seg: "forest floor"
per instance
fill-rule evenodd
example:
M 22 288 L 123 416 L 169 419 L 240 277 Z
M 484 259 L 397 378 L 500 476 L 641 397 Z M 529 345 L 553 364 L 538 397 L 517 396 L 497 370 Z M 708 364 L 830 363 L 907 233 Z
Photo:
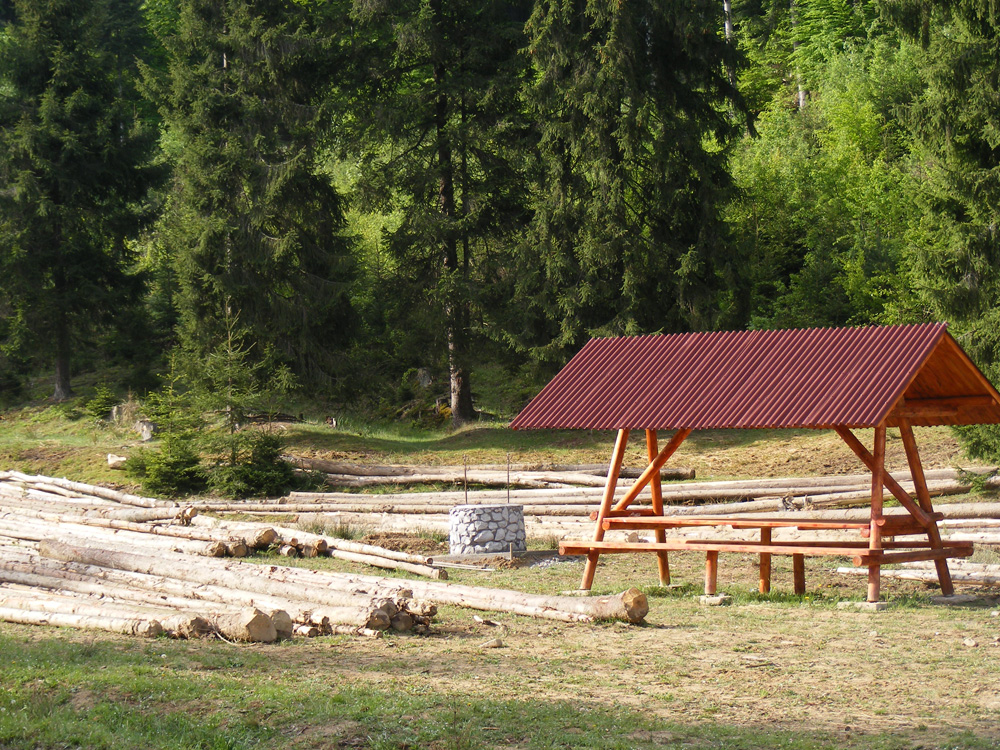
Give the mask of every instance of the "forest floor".
M 838 560 L 807 560 L 805 596 L 792 595 L 790 562 L 775 557 L 772 594 L 756 594 L 756 560 L 747 554 L 721 557 L 718 588 L 734 597 L 732 606 L 712 607 L 699 603 L 704 557 L 695 553 L 671 554 L 672 587 L 658 587 L 653 558 L 621 555 L 601 558 L 594 593 L 611 593 L 636 585 L 648 594 L 651 609 L 643 626 L 567 624 L 442 607 L 429 636 L 391 635 L 377 641 L 335 636 L 264 646 L 239 646 L 217 641 L 147 641 L 67 630 L 0 624 L 0 748 L 369 748 L 379 750 L 490 748 L 1000 748 L 1000 621 L 996 588 L 957 587 L 975 598 L 959 606 L 934 603 L 935 586 L 884 579 L 885 612 L 838 608 L 837 603 L 864 599 L 864 579 L 837 574 Z M 452 434 L 330 430 L 321 425 L 288 425 L 292 453 L 374 462 L 499 463 L 506 461 L 604 462 L 613 442 L 607 433 L 513 433 L 500 427 L 470 427 Z M 696 433 L 673 463 L 696 468 L 699 479 L 857 473 L 858 462 L 834 435 L 808 431 Z M 75 429 L 55 419 L 8 412 L 0 428 L 0 466 L 94 481 L 122 480 L 101 466 L 105 453 L 134 447 L 133 438 L 96 427 Z M 544 593 L 576 589 L 583 568 L 580 560 L 551 558 L 542 564 L 491 571 L 452 571 L 452 581 Z M 950 431 L 924 430 L 917 432 L 927 468 L 964 464 Z M 438 539 L 412 534 L 393 543 L 433 551 Z M 349 564 L 327 559 L 293 563 L 349 570 Z M 889 439 L 890 466 L 901 460 L 899 440 Z M 975 560 L 998 562 L 996 554 L 977 551 Z M 500 649 L 482 645 L 499 636 Z M 641 463 L 639 446 L 630 460 Z

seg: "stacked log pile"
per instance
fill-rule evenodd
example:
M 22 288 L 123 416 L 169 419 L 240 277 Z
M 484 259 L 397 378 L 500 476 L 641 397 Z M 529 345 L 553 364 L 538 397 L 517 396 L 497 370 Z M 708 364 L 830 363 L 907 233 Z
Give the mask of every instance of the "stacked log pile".
M 342 492 L 309 493 L 295 492 L 273 501 L 235 504 L 209 502 L 197 506 L 205 512 L 241 512 L 251 514 L 321 514 L 329 521 L 387 531 L 422 529 L 447 532 L 449 509 L 460 504 L 493 504 L 509 502 L 524 506 L 526 530 L 530 537 L 578 538 L 590 534 L 603 491 L 601 487 L 578 486 L 572 488 L 524 489 L 366 494 Z M 870 498 L 871 474 L 830 477 L 808 478 L 779 478 L 737 481 L 663 483 L 662 491 L 666 515 L 706 515 L 795 511 L 825 512 L 838 509 L 867 507 Z M 952 469 L 928 470 L 926 475 L 932 497 L 967 493 L 973 488 L 969 476 L 992 474 L 992 468 L 977 468 L 962 472 Z M 911 495 L 915 491 L 907 471 L 892 474 Z M 627 478 L 619 483 L 618 496 L 623 495 L 632 484 Z M 1000 486 L 1000 480 L 991 477 L 983 482 L 988 489 Z M 391 471 L 407 467 L 389 467 Z
M 81 484 L 11 472 L 0 472 L 0 621 L 102 629 L 132 635 L 186 637 L 216 634 L 229 640 L 267 642 L 282 638 L 338 633 L 377 636 L 384 630 L 426 632 L 439 604 L 503 611 L 552 619 L 585 622 L 604 619 L 641 620 L 647 612 L 645 596 L 633 590 L 611 598 L 579 600 L 572 597 L 550 597 L 444 583 L 445 571 L 432 567 L 433 559 L 285 528 L 200 518 L 194 508 Z M 230 560 L 265 547 L 309 555 L 330 554 L 354 562 L 403 570 L 430 578 L 427 582 L 327 572 Z
M 956 583 L 987 586 L 1000 586 L 1000 564 L 975 563 L 964 560 L 949 560 L 949 567 L 952 579 Z M 899 569 L 881 568 L 881 576 L 901 580 L 921 581 L 936 585 L 939 579 L 933 562 L 918 562 L 914 563 L 903 563 Z M 837 567 L 837 572 L 848 575 L 867 575 L 867 570 L 860 568 Z
M 395 485 L 416 485 L 445 483 L 544 489 L 579 487 L 603 487 L 608 466 L 595 464 L 586 465 L 534 464 L 439 466 L 367 465 L 285 455 L 286 460 L 299 468 L 324 474 L 328 484 L 335 487 L 356 488 Z M 672 467 L 661 470 L 662 479 L 694 479 L 694 469 Z M 638 477 L 639 470 L 625 470 L 624 477 Z

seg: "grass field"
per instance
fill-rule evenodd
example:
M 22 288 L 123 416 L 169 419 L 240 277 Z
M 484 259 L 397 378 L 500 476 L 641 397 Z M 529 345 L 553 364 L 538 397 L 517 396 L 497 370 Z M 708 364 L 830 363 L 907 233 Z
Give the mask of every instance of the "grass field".
M 607 556 L 597 572 L 596 594 L 640 586 L 651 597 L 646 626 L 576 625 L 481 613 L 499 624 L 482 624 L 471 613 L 444 606 L 428 636 L 391 635 L 379 640 L 329 636 L 265 646 L 135 639 L 76 631 L 0 624 L 0 748 L 360 748 L 408 750 L 479 748 L 1000 748 L 1000 626 L 995 589 L 959 589 L 980 597 L 967 606 L 938 606 L 929 600 L 936 590 L 923 584 L 883 581 L 890 610 L 876 613 L 837 609 L 837 602 L 864 598 L 864 582 L 835 574 L 836 562 L 809 560 L 806 596 L 792 596 L 788 562 L 776 557 L 773 594 L 756 595 L 754 560 L 748 556 L 722 556 L 718 585 L 735 599 L 730 607 L 705 607 L 698 602 L 704 559 L 694 553 L 671 555 L 675 586 L 655 586 L 655 566 L 649 557 Z M 296 453 L 376 461 L 502 463 L 509 452 L 513 460 L 604 461 L 612 441 L 607 433 L 512 433 L 495 424 L 449 433 L 419 433 L 403 428 L 346 425 L 335 432 L 318 423 L 288 426 L 289 448 Z M 103 463 L 107 452 L 128 452 L 136 438 L 60 408 L 40 405 L 4 414 L 0 427 L 0 468 L 17 468 L 90 481 L 123 481 Z M 702 433 L 685 446 L 676 463 L 694 466 L 702 478 L 855 472 L 860 468 L 844 447 L 824 432 Z M 456 571 L 452 580 L 544 593 L 576 588 L 583 564 L 575 561 L 487 573 Z M 949 466 L 960 458 L 949 432 L 929 429 L 918 433 L 928 466 Z M 890 463 L 899 459 L 898 441 L 890 441 Z M 495 636 L 503 641 L 501 649 L 480 647 Z M 325 559 L 297 564 L 346 565 Z
M 430 636 L 389 636 L 377 641 L 340 637 L 299 640 L 271 646 L 238 646 L 220 642 L 151 641 L 24 626 L 0 625 L 0 747 L 11 748 L 453 748 L 984 748 L 999 747 L 1000 624 L 990 592 L 966 607 L 933 606 L 922 585 L 886 582 L 890 610 L 874 613 L 837 609 L 836 601 L 861 598 L 863 586 L 811 561 L 807 570 L 809 594 L 789 595 L 790 573 L 776 560 L 774 593 L 762 597 L 747 588 L 754 579 L 753 561 L 740 555 L 723 559 L 719 583 L 736 600 L 730 607 L 705 607 L 697 602 L 700 556 L 674 555 L 675 588 L 653 587 L 650 561 L 620 557 L 601 564 L 597 584 L 604 593 L 631 583 L 644 584 L 652 603 L 646 626 L 563 624 L 494 614 L 495 626 L 477 622 L 469 612 L 444 607 Z M 456 579 L 537 591 L 574 587 L 582 565 L 575 562 L 490 573 L 462 572 Z M 480 644 L 499 636 L 504 647 L 486 650 Z

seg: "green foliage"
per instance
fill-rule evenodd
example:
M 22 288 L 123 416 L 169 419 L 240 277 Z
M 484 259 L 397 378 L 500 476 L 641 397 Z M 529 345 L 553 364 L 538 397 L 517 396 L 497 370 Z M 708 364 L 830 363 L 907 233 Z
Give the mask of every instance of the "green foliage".
M 186 362 L 193 401 L 200 413 L 209 415 L 209 429 L 203 433 L 200 442 L 209 460 L 209 484 L 218 492 L 233 497 L 283 494 L 290 486 L 294 476 L 290 465 L 281 459 L 282 440 L 269 431 L 270 415 L 277 411 L 279 402 L 294 389 L 295 381 L 287 366 L 276 364 L 270 351 L 255 359 L 251 347 L 244 344 L 244 334 L 237 329 L 237 321 L 229 318 L 225 337 L 203 362 L 196 358 Z
M 128 240 L 149 217 L 144 197 L 156 173 L 148 167 L 154 134 L 139 118 L 132 83 L 136 53 L 144 47 L 136 0 L 16 0 L 0 53 L 0 288 L 4 301 L 0 306 L 0 344 L 5 353 L 30 357 L 40 364 L 55 361 L 57 400 L 71 396 L 70 363 L 76 341 L 93 340 L 98 329 L 118 327 L 141 293 L 141 279 L 132 272 Z
M 160 391 L 149 393 L 142 405 L 143 415 L 156 425 L 160 445 L 155 449 L 141 449 L 133 452 L 125 464 L 126 474 L 141 483 L 143 490 L 154 495 L 183 496 L 204 491 L 208 485 L 208 475 L 201 456 L 201 438 L 204 422 L 192 403 L 190 394 L 179 389 L 180 377 L 174 373 Z
M 873 41 L 864 53 L 846 52 L 831 57 L 805 111 L 788 110 L 776 102 L 758 120 L 759 138 L 743 141 L 733 158 L 732 171 L 740 190 L 726 213 L 744 266 L 739 277 L 747 287 L 740 295 L 753 327 L 802 327 L 895 322 L 913 306 L 901 269 L 905 263 L 905 235 L 913 208 L 904 133 L 892 117 L 893 103 L 886 95 L 896 95 L 900 104 L 916 89 L 908 56 L 899 54 L 888 40 Z
M 924 87 L 906 114 L 906 121 L 916 141 L 914 150 L 922 176 L 916 192 L 917 210 L 909 231 L 909 278 L 927 315 L 951 321 L 954 334 L 994 383 L 1000 374 L 1000 130 L 1000 19 L 995 4 L 968 0 L 947 0 L 932 5 L 908 0 L 884 0 L 884 11 L 920 48 L 913 61 Z M 996 460 L 1000 455 L 1000 430 L 994 427 L 970 427 L 958 431 L 971 456 Z
M 209 486 L 218 493 L 229 497 L 240 498 L 283 495 L 292 485 L 294 480 L 292 466 L 281 458 L 283 443 L 277 435 L 251 430 L 236 433 L 224 442 L 228 453 L 227 458 L 214 464 L 209 473 Z
M 166 73 L 148 65 L 144 67 L 144 92 L 157 104 L 164 121 L 164 145 L 173 169 L 173 181 L 158 230 L 159 243 L 165 250 L 159 273 L 179 315 L 178 334 L 187 350 L 205 355 L 225 332 L 226 318 L 236 315 L 254 341 L 279 353 L 301 376 L 328 385 L 342 369 L 338 349 L 345 345 L 353 324 L 348 288 L 354 270 L 347 239 L 343 235 L 343 200 L 319 168 L 317 140 L 328 114 L 324 98 L 336 61 L 335 38 L 322 26 L 324 15 L 282 0 L 248 3 L 237 0 L 181 0 L 177 16 L 155 24 L 166 53 Z
M 120 397 L 105 384 L 99 384 L 96 389 L 93 397 L 86 402 L 85 407 L 86 412 L 95 420 L 104 420 L 108 419 L 113 408 L 121 402 Z
M 530 55 L 536 74 L 525 94 L 540 135 L 539 179 L 530 234 L 524 246 L 516 292 L 521 304 L 511 334 L 511 342 L 542 357 L 558 359 L 582 344 L 587 336 L 716 327 L 725 317 L 717 296 L 731 270 L 717 209 L 729 183 L 725 168 L 726 150 L 739 132 L 739 123 L 730 113 L 742 105 L 723 70 L 739 66 L 735 50 L 720 37 L 721 6 L 708 0 L 680 5 L 667 3 L 537 2 L 528 26 Z
M 192 440 L 187 440 L 177 436 L 166 436 L 158 449 L 140 449 L 133 452 L 125 463 L 126 475 L 140 483 L 144 492 L 155 495 L 178 497 L 202 492 L 208 486 L 207 473 L 202 463 L 201 456 Z
M 529 11 L 525 2 L 462 0 L 450 2 L 353 3 L 353 16 L 357 21 L 351 58 L 354 77 L 344 83 L 349 104 L 340 140 L 346 153 L 358 160 L 358 195 L 393 220 L 380 226 L 389 257 L 399 270 L 381 289 L 377 316 L 370 317 L 375 347 L 386 347 L 403 368 L 432 366 L 449 372 L 451 409 L 457 423 L 474 417 L 470 377 L 476 340 L 509 305 L 510 248 L 526 221 L 527 184 L 525 166 L 530 137 L 518 96 L 528 66 L 519 52 L 524 43 L 523 21 Z

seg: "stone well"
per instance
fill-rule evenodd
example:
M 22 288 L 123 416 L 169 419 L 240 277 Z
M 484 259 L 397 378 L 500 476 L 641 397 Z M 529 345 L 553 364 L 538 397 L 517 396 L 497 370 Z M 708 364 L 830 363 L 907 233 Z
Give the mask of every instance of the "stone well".
M 452 508 L 449 513 L 450 553 L 454 555 L 469 554 L 520 552 L 526 551 L 526 537 L 522 505 L 461 505 Z

